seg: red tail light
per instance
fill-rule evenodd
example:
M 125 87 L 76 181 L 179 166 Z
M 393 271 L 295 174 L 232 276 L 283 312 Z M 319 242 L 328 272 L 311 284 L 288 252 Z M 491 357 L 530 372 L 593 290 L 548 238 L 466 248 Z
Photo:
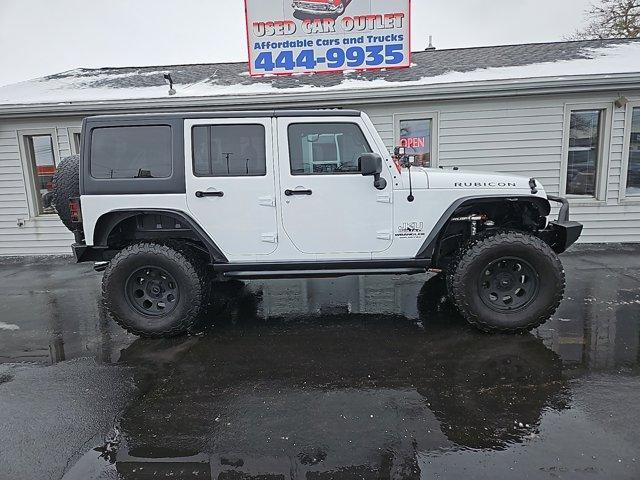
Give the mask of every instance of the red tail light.
M 82 218 L 80 202 L 80 198 L 70 198 L 69 205 L 70 215 L 72 222 L 77 223 L 82 223 Z

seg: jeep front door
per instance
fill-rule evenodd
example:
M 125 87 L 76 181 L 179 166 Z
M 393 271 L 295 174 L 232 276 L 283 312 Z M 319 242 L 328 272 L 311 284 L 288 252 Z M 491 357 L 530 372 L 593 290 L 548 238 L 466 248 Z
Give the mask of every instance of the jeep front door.
M 273 119 L 268 118 L 193 120 L 185 121 L 186 190 L 188 207 L 195 220 L 199 223 L 230 261 L 253 261 L 276 250 L 278 238 L 277 230 L 273 151 Z
M 388 184 L 384 190 L 375 189 L 373 177 L 362 176 L 358 160 L 362 154 L 372 152 L 371 146 L 375 145 L 360 117 L 332 117 L 312 118 L 301 117 L 297 118 L 278 118 L 278 140 L 281 205 L 284 231 L 296 248 L 303 253 L 321 255 L 326 258 L 336 257 L 371 258 L 372 253 L 384 251 L 390 247 L 393 239 L 392 230 L 393 213 L 392 200 L 392 179 L 387 164 L 383 165 L 382 177 L 386 179 Z

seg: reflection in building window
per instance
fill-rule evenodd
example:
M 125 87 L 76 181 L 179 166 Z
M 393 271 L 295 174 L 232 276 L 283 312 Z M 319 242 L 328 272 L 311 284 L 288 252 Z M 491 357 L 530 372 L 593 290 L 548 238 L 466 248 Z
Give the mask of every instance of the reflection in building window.
M 432 167 L 432 119 L 420 119 L 418 120 L 400 120 L 400 146 L 405 147 L 408 155 L 416 155 L 415 166 Z
M 629 154 L 627 176 L 627 182 L 626 195 L 640 195 L 640 107 L 633 108 L 632 118 L 631 135 L 630 139 Z
M 26 150 L 29 162 L 33 172 L 34 190 L 37 194 L 37 214 L 50 213 L 55 213 L 55 209 L 52 201 L 53 193 L 52 182 L 56 167 L 53 147 L 53 143 L 51 135 L 32 135 L 25 136 Z
M 76 151 L 78 155 L 80 153 L 81 145 L 81 134 L 79 133 L 73 133 L 73 139 L 75 150 Z
M 583 110 L 571 112 L 570 125 L 569 148 L 568 153 L 566 194 L 595 196 L 598 178 L 598 171 L 601 152 L 602 126 L 603 110 Z

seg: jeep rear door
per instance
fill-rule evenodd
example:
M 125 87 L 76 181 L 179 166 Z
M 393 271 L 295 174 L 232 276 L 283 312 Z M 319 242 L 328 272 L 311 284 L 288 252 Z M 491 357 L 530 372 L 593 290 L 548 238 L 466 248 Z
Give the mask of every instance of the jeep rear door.
M 375 140 L 370 135 L 361 117 L 322 117 L 281 117 L 277 119 L 281 209 L 284 231 L 296 248 L 306 254 L 315 254 L 324 258 L 370 258 L 372 253 L 384 251 L 391 246 L 393 237 L 392 177 L 385 161 L 382 174 L 388 184 L 385 190 L 376 190 L 373 177 L 364 177 L 360 172 L 358 159 L 363 153 L 374 152 Z
M 186 188 L 188 207 L 195 220 L 200 224 L 229 260 L 255 260 L 274 251 L 277 246 L 277 231 L 273 143 L 273 118 L 257 118 L 203 119 L 185 121 Z

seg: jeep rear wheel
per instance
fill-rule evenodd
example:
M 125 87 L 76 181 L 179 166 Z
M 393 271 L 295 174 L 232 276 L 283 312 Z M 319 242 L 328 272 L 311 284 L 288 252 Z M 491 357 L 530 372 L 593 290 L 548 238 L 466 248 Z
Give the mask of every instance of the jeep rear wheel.
M 202 267 L 203 263 L 190 248 L 154 243 L 138 243 L 125 248 L 114 257 L 104 274 L 102 288 L 104 304 L 112 318 L 123 328 L 136 335 L 146 337 L 171 337 L 186 333 L 196 322 L 207 305 L 209 288 L 207 273 Z
M 453 302 L 467 321 L 485 331 L 514 332 L 528 331 L 545 323 L 555 312 L 563 297 L 565 286 L 564 270 L 558 257 L 547 244 L 538 238 L 522 232 L 503 232 L 479 238 L 472 241 L 461 251 L 450 272 L 447 279 Z

